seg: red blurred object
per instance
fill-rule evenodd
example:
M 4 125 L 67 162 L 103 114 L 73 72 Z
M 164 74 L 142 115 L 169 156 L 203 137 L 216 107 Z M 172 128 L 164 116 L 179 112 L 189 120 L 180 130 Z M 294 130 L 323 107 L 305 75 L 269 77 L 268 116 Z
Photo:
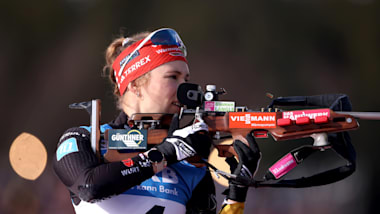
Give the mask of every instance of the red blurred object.
M 327 116 L 318 116 L 314 119 L 314 123 L 319 124 L 328 123 L 329 120 Z
M 308 117 L 300 117 L 296 119 L 296 124 L 299 125 L 306 125 L 311 123 L 310 118 Z
M 267 138 L 268 136 L 268 132 L 264 130 L 257 130 L 259 131 L 254 131 L 253 134 L 254 137 L 257 138 Z
M 287 126 L 292 125 L 292 123 L 291 119 L 287 118 L 281 118 L 277 120 L 277 125 L 280 126 Z

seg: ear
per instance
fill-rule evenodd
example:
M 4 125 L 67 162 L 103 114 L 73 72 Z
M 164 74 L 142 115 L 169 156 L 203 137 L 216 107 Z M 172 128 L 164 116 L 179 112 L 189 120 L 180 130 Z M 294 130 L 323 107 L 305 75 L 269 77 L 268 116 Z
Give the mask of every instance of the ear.
M 142 96 L 141 95 L 140 91 L 140 87 L 137 86 L 135 82 L 136 81 L 132 81 L 128 86 L 128 90 L 130 91 L 138 97 Z

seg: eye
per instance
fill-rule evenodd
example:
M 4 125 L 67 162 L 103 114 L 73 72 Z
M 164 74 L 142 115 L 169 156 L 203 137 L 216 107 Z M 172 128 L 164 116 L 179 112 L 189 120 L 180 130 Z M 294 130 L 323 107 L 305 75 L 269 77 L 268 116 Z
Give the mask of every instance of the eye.
M 170 75 L 169 78 L 176 80 L 177 80 L 177 75 Z

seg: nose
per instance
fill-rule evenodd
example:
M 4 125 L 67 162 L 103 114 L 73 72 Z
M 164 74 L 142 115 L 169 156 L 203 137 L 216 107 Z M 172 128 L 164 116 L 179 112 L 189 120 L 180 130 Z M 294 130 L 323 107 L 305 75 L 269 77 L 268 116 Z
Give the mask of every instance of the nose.
M 181 75 L 178 79 L 178 86 L 181 84 L 186 82 L 186 78 L 188 78 L 184 75 Z
M 177 95 L 178 89 L 181 84 L 186 82 L 187 81 L 183 78 L 180 78 L 178 82 L 177 87 L 175 91 L 176 96 L 175 94 L 176 97 Z

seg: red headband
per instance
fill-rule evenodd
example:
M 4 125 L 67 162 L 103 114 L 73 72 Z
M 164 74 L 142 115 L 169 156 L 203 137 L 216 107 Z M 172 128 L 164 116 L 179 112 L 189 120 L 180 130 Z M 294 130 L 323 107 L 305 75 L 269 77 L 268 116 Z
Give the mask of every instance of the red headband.
M 187 61 L 183 53 L 179 47 L 175 45 L 155 45 L 150 41 L 143 45 L 137 52 L 136 57 L 132 56 L 128 63 L 124 67 L 120 73 L 120 69 L 129 55 L 133 52 L 136 48 L 143 40 L 141 40 L 127 47 L 115 60 L 112 67 L 114 71 L 116 81 L 119 89 L 120 95 L 123 95 L 127 88 L 129 83 L 134 80 L 146 73 L 161 65 L 171 61 L 181 60 L 187 63 Z

